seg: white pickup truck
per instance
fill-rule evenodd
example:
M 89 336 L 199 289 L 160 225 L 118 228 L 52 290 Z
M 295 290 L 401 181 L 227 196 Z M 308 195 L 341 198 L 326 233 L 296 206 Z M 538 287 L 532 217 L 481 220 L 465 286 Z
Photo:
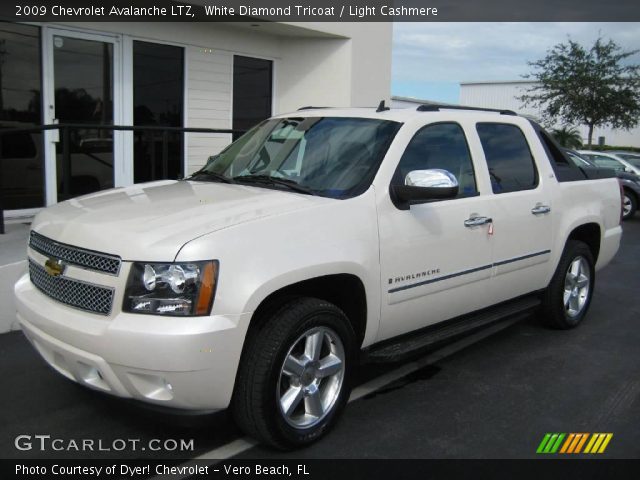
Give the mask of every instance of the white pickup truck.
M 190 178 L 118 188 L 66 201 L 42 211 L 33 221 L 28 250 L 29 271 L 15 286 L 18 317 L 25 335 L 49 364 L 61 374 L 94 390 L 180 409 L 208 411 L 230 407 L 239 425 L 249 434 L 279 448 L 297 447 L 318 439 L 333 424 L 346 404 L 355 367 L 362 360 L 392 360 L 439 345 L 444 341 L 504 318 L 537 310 L 548 325 L 567 330 L 583 321 L 592 297 L 596 272 L 616 255 L 621 236 L 621 191 L 616 178 L 584 172 L 570 162 L 539 126 L 508 111 L 483 111 L 427 105 L 414 110 L 395 110 L 379 109 L 308 109 L 268 119 L 236 141 Z

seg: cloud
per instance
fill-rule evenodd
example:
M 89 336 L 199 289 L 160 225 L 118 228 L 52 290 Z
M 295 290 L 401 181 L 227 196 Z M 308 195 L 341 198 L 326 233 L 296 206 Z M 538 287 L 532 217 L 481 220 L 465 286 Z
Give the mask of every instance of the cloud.
M 542 58 L 550 47 L 569 38 L 585 45 L 591 45 L 599 35 L 613 39 L 626 50 L 640 49 L 640 23 L 580 23 L 576 22 L 558 23 L 443 23 L 438 22 L 406 23 L 396 22 L 394 26 L 393 61 L 392 73 L 393 85 L 418 85 L 430 82 L 456 82 L 487 80 L 517 80 L 530 71 L 527 62 Z M 640 53 L 630 59 L 635 63 L 640 63 Z M 420 96 L 420 92 L 416 91 L 415 96 Z

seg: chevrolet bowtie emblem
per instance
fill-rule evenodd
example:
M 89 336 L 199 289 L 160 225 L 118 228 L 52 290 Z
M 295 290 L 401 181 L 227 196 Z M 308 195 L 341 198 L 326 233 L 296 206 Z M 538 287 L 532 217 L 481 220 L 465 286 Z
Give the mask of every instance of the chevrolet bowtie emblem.
M 46 261 L 44 266 L 47 273 L 52 276 L 55 277 L 59 276 L 63 274 L 66 266 L 61 259 L 52 258 L 48 258 Z

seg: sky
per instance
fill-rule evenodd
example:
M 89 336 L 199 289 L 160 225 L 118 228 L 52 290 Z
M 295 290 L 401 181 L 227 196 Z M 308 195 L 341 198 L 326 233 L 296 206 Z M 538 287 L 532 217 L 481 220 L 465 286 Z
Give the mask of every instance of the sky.
M 640 50 L 640 23 L 449 23 L 431 22 L 415 23 L 395 22 L 394 27 L 392 69 L 392 95 L 406 96 L 451 103 L 459 103 L 459 83 L 467 81 L 510 80 L 520 79 L 531 70 L 526 62 L 541 59 L 551 47 L 570 38 L 585 46 L 591 46 L 600 34 L 605 39 L 611 38 L 625 50 Z M 640 53 L 628 59 L 634 63 L 640 63 Z

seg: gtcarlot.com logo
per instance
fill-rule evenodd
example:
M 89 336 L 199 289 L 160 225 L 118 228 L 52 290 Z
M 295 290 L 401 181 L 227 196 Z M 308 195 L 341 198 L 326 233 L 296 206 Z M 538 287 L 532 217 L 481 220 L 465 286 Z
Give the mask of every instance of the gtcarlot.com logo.
M 14 443 L 16 449 L 22 451 L 36 450 L 43 451 L 83 451 L 102 452 L 135 451 L 194 451 L 194 439 L 159 439 L 155 438 L 142 440 L 138 438 L 118 438 L 110 440 L 98 439 L 66 439 L 53 437 L 49 435 L 38 434 L 36 435 L 20 435 L 15 438 Z
M 613 436 L 613 433 L 546 433 L 538 447 L 536 453 L 541 454 L 577 454 L 581 453 L 588 454 L 600 454 L 604 453 Z

